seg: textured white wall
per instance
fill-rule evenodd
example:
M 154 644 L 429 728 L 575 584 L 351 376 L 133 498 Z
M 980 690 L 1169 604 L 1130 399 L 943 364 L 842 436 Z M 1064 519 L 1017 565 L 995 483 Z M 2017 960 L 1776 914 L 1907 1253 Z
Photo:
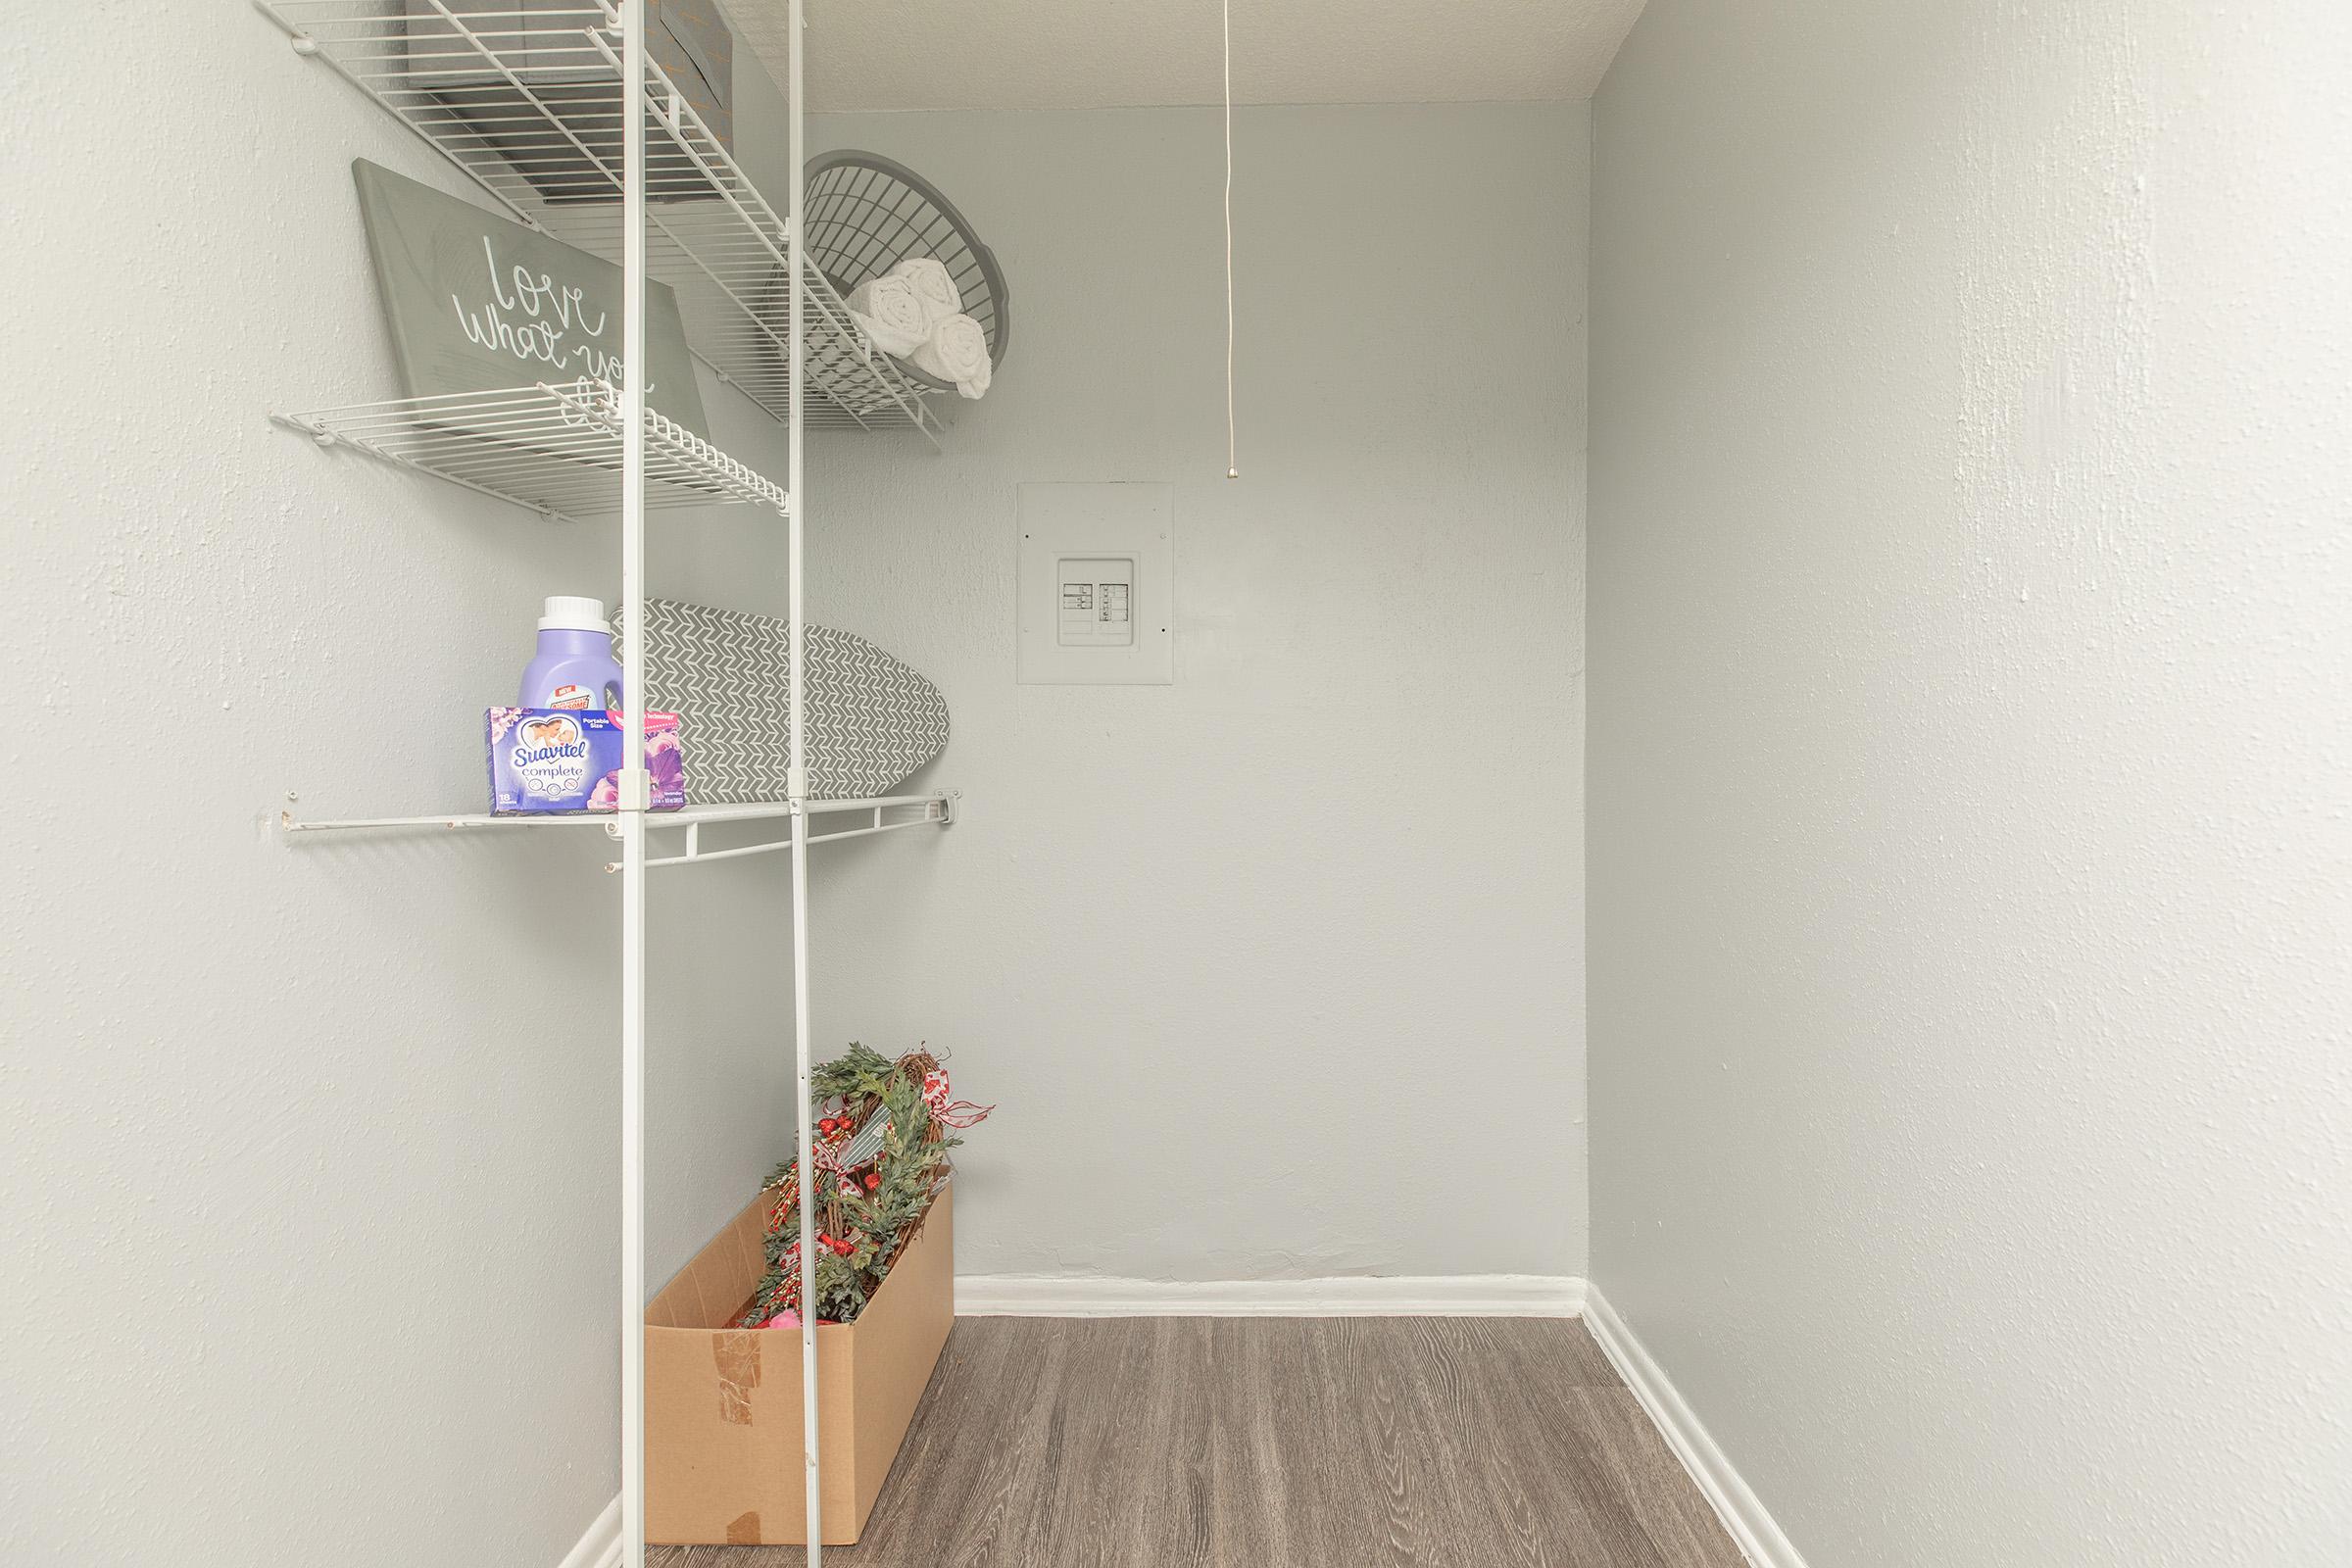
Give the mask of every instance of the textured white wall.
M 822 438 L 812 444 L 812 614 L 881 642 L 943 685 L 956 735 L 930 779 L 968 791 L 969 817 L 932 846 L 889 838 L 832 849 L 816 887 L 819 1038 L 953 1047 L 959 1087 L 1004 1107 L 971 1137 L 958 1210 L 959 1269 L 1216 1279 L 1344 1274 L 1582 1271 L 1581 570 L 1586 115 L 1583 107 L 1249 110 L 1237 117 L 1242 482 L 1225 473 L 1219 121 L 1201 110 L 821 117 L 817 137 L 897 157 L 941 183 L 999 251 L 1014 293 L 1012 352 L 987 400 L 967 408 L 941 457 L 911 439 Z M 1024 480 L 1171 480 L 1176 488 L 1176 684 L 1156 689 L 1014 684 L 1015 486 Z
M 2080 5 L 1653 0 L 1595 101 L 1591 948 L 1595 1275 L 1816 1568 L 2339 1564 L 2352 1559 L 2352 1130 L 2351 516 L 2351 13 L 2334 1 Z
M 268 411 L 388 397 L 395 391 L 347 165 L 358 154 L 452 185 L 447 168 L 245 5 L 152 1 L 40 8 L 0 37 L 10 243 L 0 260 L 11 321 L 0 416 L 8 566 L 0 591 L 12 682 L 12 827 L 0 950 L 6 1027 L 0 1250 L 9 1257 L 0 1542 L 27 1563 L 253 1565 L 333 1554 L 346 1564 L 555 1563 L 614 1493 L 617 1060 L 613 1029 L 616 890 L 600 838 L 402 836 L 285 844 L 271 824 L 288 789 L 319 815 L 477 808 L 484 792 L 478 710 L 510 696 L 546 592 L 615 592 L 613 529 L 569 527 L 312 444 L 266 422 Z M 653 1273 L 661 1279 L 740 1203 L 774 1157 L 787 1090 L 777 1064 L 785 905 L 773 860 L 656 880 Z M 730 513 L 662 519 L 653 585 L 754 611 L 781 604 L 778 534 Z M 721 439 L 780 473 L 776 427 L 708 385 Z

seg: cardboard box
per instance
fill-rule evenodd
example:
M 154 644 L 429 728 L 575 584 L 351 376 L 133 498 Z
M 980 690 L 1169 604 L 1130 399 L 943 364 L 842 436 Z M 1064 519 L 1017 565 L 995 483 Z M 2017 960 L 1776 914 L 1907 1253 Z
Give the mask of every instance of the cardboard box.
M 763 1196 L 745 1208 L 648 1306 L 646 1332 L 648 1541 L 657 1544 L 804 1544 L 806 1524 L 800 1333 L 790 1330 L 734 1330 L 765 1267 L 761 1246 L 770 1200 Z M 954 1311 L 952 1188 L 939 1193 L 925 1222 L 853 1325 L 819 1324 L 817 1337 L 823 1544 L 858 1542 L 952 1327 Z

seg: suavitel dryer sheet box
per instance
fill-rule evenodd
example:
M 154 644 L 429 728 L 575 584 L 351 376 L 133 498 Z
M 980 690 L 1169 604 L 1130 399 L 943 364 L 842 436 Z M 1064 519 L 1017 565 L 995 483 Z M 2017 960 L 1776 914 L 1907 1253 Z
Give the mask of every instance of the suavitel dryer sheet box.
M 735 1329 L 764 1270 L 762 1238 L 772 1199 L 764 1194 L 741 1212 L 648 1306 L 646 1334 L 648 1540 L 657 1544 L 804 1544 L 806 1527 L 801 1338 L 798 1330 Z M 952 1189 L 942 1189 L 924 1222 L 854 1324 L 817 1327 L 823 1544 L 851 1544 L 858 1540 L 951 1329 L 954 1313 Z

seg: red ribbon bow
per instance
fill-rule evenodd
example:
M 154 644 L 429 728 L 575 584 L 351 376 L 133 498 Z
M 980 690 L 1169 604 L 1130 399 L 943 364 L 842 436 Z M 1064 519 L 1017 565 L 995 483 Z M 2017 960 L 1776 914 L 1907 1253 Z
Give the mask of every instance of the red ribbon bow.
M 994 1106 L 981 1106 L 968 1102 L 952 1102 L 949 1078 L 944 1069 L 934 1068 L 925 1073 L 921 1088 L 921 1096 L 934 1120 L 945 1126 L 961 1130 L 974 1125 L 993 1111 Z

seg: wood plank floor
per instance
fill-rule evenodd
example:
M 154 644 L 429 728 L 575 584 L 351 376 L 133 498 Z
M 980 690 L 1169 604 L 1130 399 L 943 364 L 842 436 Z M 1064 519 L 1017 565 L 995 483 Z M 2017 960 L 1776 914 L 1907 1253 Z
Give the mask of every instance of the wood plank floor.
M 974 1318 L 958 1320 L 861 1544 L 824 1552 L 839 1568 L 1740 1568 L 1741 1559 L 1709 1508 L 1579 1322 L 1511 1319 Z M 649 1568 L 800 1568 L 801 1547 L 690 1546 L 650 1551 Z

